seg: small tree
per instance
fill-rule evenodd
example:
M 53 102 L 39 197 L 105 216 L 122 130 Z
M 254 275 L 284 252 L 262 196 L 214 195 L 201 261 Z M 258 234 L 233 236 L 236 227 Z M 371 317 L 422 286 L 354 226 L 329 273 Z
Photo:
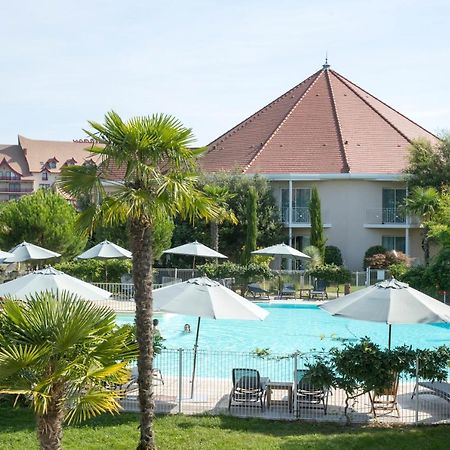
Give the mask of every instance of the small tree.
M 49 190 L 39 189 L 36 193 L 22 197 L 17 201 L 11 201 L 5 204 L 0 212 L 0 221 L 3 225 L 0 237 L 0 248 L 9 249 L 21 242 L 26 241 L 52 250 L 60 253 L 67 258 L 72 258 L 84 249 L 87 239 L 87 234 L 80 234 L 76 227 L 78 215 L 74 207 L 64 198 L 59 194 Z
M 0 393 L 13 394 L 23 394 L 30 398 L 36 417 L 38 436 L 42 450 L 58 450 L 62 448 L 63 422 L 77 422 L 107 412 L 119 412 L 118 398 L 122 395 L 121 391 L 108 389 L 108 385 L 125 383 L 129 378 L 129 372 L 126 367 L 138 355 L 134 336 L 129 327 L 117 328 L 115 312 L 106 307 L 101 307 L 64 293 L 57 296 L 47 292 L 23 302 L 8 300 L 2 303 L 0 311 Z
M 370 266 L 368 258 L 372 257 L 374 255 L 383 254 L 383 256 L 386 252 L 386 250 L 383 246 L 379 245 L 375 245 L 368 248 L 365 253 L 363 263 L 364 269 Z
M 246 228 L 246 241 L 244 247 L 242 259 L 243 264 L 245 265 L 249 263 L 252 257 L 251 252 L 255 250 L 256 248 L 258 232 L 257 204 L 258 196 L 256 189 L 252 185 L 248 192 L 247 202 L 246 207 L 246 215 L 247 219 Z
M 325 249 L 325 254 L 324 263 L 327 264 L 334 264 L 338 266 L 339 266 L 343 265 L 343 261 L 341 252 L 339 248 L 335 246 L 326 246 Z
M 311 237 L 310 241 L 312 246 L 314 246 L 318 248 L 320 252 L 322 260 L 323 262 L 325 255 L 325 250 L 326 238 L 324 237 L 322 221 L 321 216 L 321 206 L 320 199 L 317 188 L 313 187 L 311 195 L 311 199 L 309 204 L 309 208 L 311 224 Z

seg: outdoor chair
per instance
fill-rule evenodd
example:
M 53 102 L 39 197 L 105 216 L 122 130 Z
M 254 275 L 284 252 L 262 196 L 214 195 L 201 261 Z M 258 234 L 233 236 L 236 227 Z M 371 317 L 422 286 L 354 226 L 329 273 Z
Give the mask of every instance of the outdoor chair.
M 297 417 L 303 408 L 323 409 L 325 415 L 327 414 L 328 402 L 328 398 L 330 394 L 330 389 L 325 386 L 318 386 L 313 384 L 311 372 L 307 369 L 297 369 L 295 377 L 296 383 L 294 395 L 296 404 L 296 408 L 295 409 Z
M 152 371 L 152 380 L 160 383 L 164 386 L 164 380 L 160 369 L 158 368 L 153 368 Z M 138 379 L 138 370 L 137 366 L 134 366 L 131 370 L 131 375 L 130 380 L 127 384 L 136 384 Z
M 296 296 L 296 290 L 293 284 L 285 284 L 282 289 L 280 293 L 280 299 L 282 299 L 284 297 L 293 297 L 295 300 Z
M 258 402 L 263 410 L 264 408 L 266 397 L 266 386 L 270 379 L 266 377 L 260 377 L 259 371 L 255 369 L 241 368 L 234 368 L 232 371 L 232 378 L 233 386 L 229 396 L 229 400 L 228 409 L 230 410 L 231 406 L 238 406 L 232 403 L 236 403 L 239 405 L 258 404 Z
M 322 280 L 315 280 L 313 289 L 310 291 L 309 298 L 312 299 L 322 299 L 320 300 L 328 299 L 327 286 L 327 285 L 326 281 Z
M 418 382 L 415 387 L 412 395 L 411 399 L 413 399 L 415 395 L 419 395 L 421 393 L 434 395 L 440 397 L 450 403 L 450 382 L 429 382 L 423 381 L 425 382 Z M 419 391 L 419 387 L 422 387 L 426 389 L 425 391 Z
M 264 297 L 268 299 L 270 299 L 269 295 L 269 291 L 266 290 L 262 288 L 259 284 L 255 283 L 249 283 L 247 287 L 247 292 L 251 294 L 252 295 L 254 300 L 256 299 L 256 295 L 257 296 L 261 298 Z
M 398 406 L 397 397 L 399 382 L 399 373 L 396 372 L 392 374 L 393 378 L 391 385 L 385 389 L 379 392 L 369 392 L 369 397 L 371 404 L 371 411 L 376 418 L 377 416 L 377 412 L 382 412 L 389 413 L 395 410 L 397 413 L 398 417 L 400 417 Z

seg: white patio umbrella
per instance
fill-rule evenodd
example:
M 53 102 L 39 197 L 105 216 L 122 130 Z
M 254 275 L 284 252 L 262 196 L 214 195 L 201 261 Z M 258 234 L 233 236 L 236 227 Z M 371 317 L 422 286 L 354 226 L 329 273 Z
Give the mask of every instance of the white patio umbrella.
M 310 259 L 309 256 L 290 246 L 284 243 L 281 243 L 258 250 L 253 251 L 250 253 L 257 255 L 265 255 L 280 256 L 289 257 L 295 259 Z
M 309 256 L 290 246 L 284 243 L 281 243 L 258 250 L 250 252 L 255 255 L 263 255 L 278 256 L 290 258 L 295 259 L 310 259 Z M 281 271 L 279 274 L 279 288 L 281 288 L 280 283 L 281 285 Z
M 132 259 L 132 253 L 128 250 L 121 247 L 107 240 L 104 240 L 76 257 L 78 259 Z
M 132 253 L 126 249 L 119 246 L 106 240 L 105 240 L 84 252 L 76 257 L 78 259 L 132 259 Z M 105 266 L 105 277 L 107 282 L 108 271 L 107 273 L 107 266 Z
M 208 247 L 201 243 L 195 241 L 190 243 L 175 247 L 164 251 L 163 253 L 167 254 L 184 255 L 193 256 L 193 267 L 195 269 L 196 257 L 215 258 L 227 259 L 228 257 Z
M 393 279 L 381 282 L 338 299 L 329 301 L 319 307 L 334 316 L 363 320 L 388 323 L 389 327 L 388 349 L 391 345 L 391 324 L 436 323 L 450 322 L 450 307 L 435 299 L 411 287 L 407 284 Z
M 14 255 L 13 257 L 4 259 L 3 263 L 9 263 L 22 262 L 32 260 L 44 260 L 61 256 L 60 254 L 52 251 L 30 243 L 24 241 L 9 251 L 11 253 Z
M 7 258 L 13 258 L 14 256 L 15 255 L 9 252 L 3 251 L 0 250 L 0 259 L 0 263 L 3 263 L 2 259 L 3 260 Z
M 44 269 L 35 271 L 31 273 L 0 285 L 0 297 L 10 296 L 21 300 L 25 300 L 27 296 L 42 292 L 48 291 L 57 292 L 67 291 L 84 299 L 89 300 L 106 300 L 110 298 L 111 293 L 50 267 Z
M 194 355 L 191 390 L 191 397 L 193 396 L 195 373 L 199 334 L 201 318 L 251 320 L 264 320 L 268 314 L 268 312 L 232 291 L 219 283 L 206 277 L 201 277 L 188 280 L 184 282 L 160 288 L 153 291 L 154 309 L 156 311 L 167 312 L 198 317 L 198 321 L 194 349 Z

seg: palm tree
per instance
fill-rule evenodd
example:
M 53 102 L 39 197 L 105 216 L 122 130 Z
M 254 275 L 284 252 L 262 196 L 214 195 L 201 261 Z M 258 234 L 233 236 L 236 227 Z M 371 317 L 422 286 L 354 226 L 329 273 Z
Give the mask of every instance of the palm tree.
M 422 222 L 422 247 L 424 254 L 425 264 L 428 265 L 430 257 L 430 244 L 429 231 L 430 233 L 429 223 L 439 210 L 440 204 L 440 197 L 438 191 L 432 187 L 425 188 L 421 187 L 415 187 L 409 194 L 405 202 L 406 211 L 419 216 Z
M 115 313 L 107 307 L 100 307 L 65 293 L 55 295 L 46 291 L 25 302 L 7 300 L 2 303 L 0 311 L 0 393 L 26 395 L 30 400 L 36 416 L 38 438 L 41 450 L 60 450 L 61 446 L 63 421 L 75 422 L 106 412 L 116 412 L 121 408 L 117 400 L 124 392 L 108 389 L 111 384 L 123 384 L 129 379 L 129 372 L 126 365 L 137 357 L 137 348 L 133 334 L 130 329 L 116 327 Z
M 213 184 L 204 185 L 204 191 L 215 203 L 221 210 L 220 218 L 210 221 L 210 233 L 211 245 L 214 250 L 219 251 L 219 225 L 225 221 L 228 221 L 233 224 L 237 224 L 237 219 L 234 213 L 230 208 L 228 203 L 230 199 L 234 198 L 236 194 L 230 193 L 227 187 Z
M 159 219 L 179 215 L 192 221 L 196 218 L 219 219 L 221 210 L 214 205 L 214 201 L 197 188 L 196 160 L 204 149 L 189 149 L 194 140 L 191 129 L 186 128 L 175 118 L 165 115 L 157 115 L 133 118 L 125 122 L 113 111 L 106 114 L 104 124 L 89 121 L 92 131 L 85 132 L 98 143 L 91 151 L 101 157 L 102 161 L 98 166 L 90 165 L 66 167 L 61 176 L 61 184 L 64 190 L 73 196 L 103 200 L 98 204 L 93 204 L 81 213 L 80 223 L 91 229 L 98 224 L 127 223 L 130 234 L 129 242 L 133 255 L 132 262 L 136 309 L 135 322 L 139 350 L 138 365 L 138 379 L 141 416 L 139 450 L 156 449 L 153 430 L 154 404 L 152 384 L 153 347 L 152 302 L 153 235 L 155 224 Z M 123 180 L 111 194 L 104 191 L 102 181 L 114 167 L 124 171 Z

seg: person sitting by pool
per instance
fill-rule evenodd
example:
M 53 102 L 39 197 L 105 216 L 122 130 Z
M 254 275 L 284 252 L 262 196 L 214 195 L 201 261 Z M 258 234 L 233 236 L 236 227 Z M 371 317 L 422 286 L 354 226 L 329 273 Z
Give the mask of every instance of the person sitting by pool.
M 153 319 L 153 331 L 154 335 L 159 336 L 161 335 L 158 327 L 159 321 L 158 319 Z
M 184 326 L 184 333 L 190 333 L 191 331 L 190 325 L 187 322 Z

